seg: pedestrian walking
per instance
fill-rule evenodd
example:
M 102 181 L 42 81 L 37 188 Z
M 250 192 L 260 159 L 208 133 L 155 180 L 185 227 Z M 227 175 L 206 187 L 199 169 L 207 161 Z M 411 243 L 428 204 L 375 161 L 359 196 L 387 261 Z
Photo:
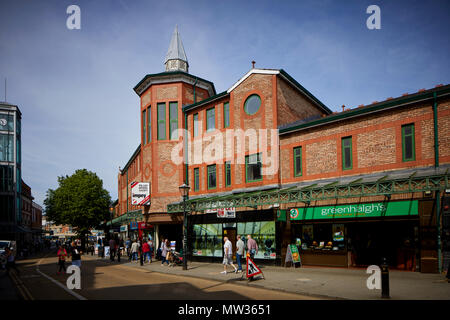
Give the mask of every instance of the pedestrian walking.
M 162 247 L 164 242 L 165 244 L 165 239 L 163 238 L 161 238 L 161 242 L 158 249 L 157 250 L 156 255 L 156 259 L 161 260 L 162 260 Z
M 10 248 L 6 247 L 5 249 L 6 261 L 6 269 L 8 273 L 9 273 L 11 269 L 14 269 L 19 275 L 20 273 L 15 263 L 15 257 L 14 252 Z
M 139 245 L 139 253 L 140 265 L 143 266 L 143 261 L 144 257 L 143 253 L 143 249 L 142 245 L 141 240 L 138 241 Z
M 240 235 L 237 236 L 236 249 L 236 258 L 238 266 L 238 272 L 242 272 L 242 267 L 241 260 L 244 254 L 244 249 L 245 245 L 243 241 L 242 240 Z
M 116 244 L 115 240 L 112 237 L 109 241 L 110 251 L 110 260 L 113 262 L 115 258 Z
M 248 234 L 247 237 L 247 253 L 249 257 L 253 260 L 254 260 L 254 256 L 258 253 L 258 247 L 257 242 L 253 239 L 252 239 L 250 234 Z M 249 278 L 249 282 L 253 280 L 253 276 Z
M 131 260 L 132 262 L 135 261 L 137 262 L 138 258 L 139 246 L 139 244 L 135 241 L 134 240 L 131 246 L 131 255 L 132 259 Z
M 151 262 L 150 251 L 150 247 L 148 243 L 149 242 L 144 242 L 142 248 L 143 253 L 144 257 L 143 258 L 145 264 L 146 260 L 150 263 Z M 147 259 L 148 257 L 148 261 Z
M 72 265 L 79 266 L 77 267 L 81 268 L 81 249 L 80 247 L 76 245 L 75 241 L 73 241 L 72 244 L 71 251 L 70 249 L 70 254 L 72 262 Z
M 152 263 L 153 249 L 153 240 L 151 239 L 149 239 L 147 243 L 148 243 L 150 251 L 149 249 L 149 255 L 150 263 Z
M 66 268 L 65 264 L 66 258 L 68 255 L 67 251 L 66 250 L 63 245 L 60 245 L 58 252 L 57 251 L 59 269 L 57 273 L 60 274 L 62 269 L 63 271 L 64 269 L 64 273 L 66 272 Z
M 169 265 L 169 261 L 167 260 L 167 256 L 169 252 L 169 241 L 166 239 L 161 245 L 161 250 L 162 264 L 163 266 L 166 261 L 168 266 Z
M 227 265 L 229 265 L 233 266 L 235 273 L 237 273 L 237 269 L 236 266 L 234 266 L 232 256 L 232 244 L 228 237 L 224 237 L 224 260 L 223 258 L 224 271 L 221 272 L 221 274 L 226 274 L 227 272 L 226 267 L 227 269 Z
M 130 261 L 131 259 L 131 247 L 132 243 L 130 239 L 129 237 L 125 243 L 126 247 L 126 251 L 127 255 L 129 258 Z

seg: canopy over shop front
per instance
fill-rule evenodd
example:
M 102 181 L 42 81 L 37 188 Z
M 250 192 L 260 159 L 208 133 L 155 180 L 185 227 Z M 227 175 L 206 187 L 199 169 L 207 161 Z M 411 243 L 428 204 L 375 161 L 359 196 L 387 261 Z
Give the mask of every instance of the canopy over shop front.
M 317 181 L 292 184 L 281 187 L 277 186 L 256 188 L 241 190 L 209 196 L 198 196 L 187 201 L 187 209 L 192 212 L 198 212 L 210 209 L 267 206 L 277 206 L 281 204 L 302 202 L 308 204 L 313 201 L 335 199 L 354 198 L 374 196 L 385 196 L 389 198 L 393 194 L 400 194 L 433 191 L 449 189 L 450 165 L 444 165 L 438 168 L 410 169 L 347 177 L 342 177 L 338 179 L 326 179 Z M 183 212 L 183 202 L 168 204 L 167 209 L 169 213 Z

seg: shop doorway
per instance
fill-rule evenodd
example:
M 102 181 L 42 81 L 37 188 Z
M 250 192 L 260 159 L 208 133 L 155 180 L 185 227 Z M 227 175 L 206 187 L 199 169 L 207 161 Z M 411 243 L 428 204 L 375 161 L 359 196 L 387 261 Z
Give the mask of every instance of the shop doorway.
M 362 267 L 381 264 L 382 258 L 386 258 L 390 267 L 403 270 L 415 271 L 417 260 L 417 255 L 419 246 L 418 237 L 418 221 L 387 221 L 383 222 L 347 223 L 348 238 L 350 239 L 351 246 L 347 249 L 352 252 L 354 263 L 358 266 Z
M 180 252 L 183 246 L 182 240 L 183 234 L 183 226 L 180 224 L 167 224 L 165 225 L 159 225 L 158 235 L 160 240 L 161 240 L 162 236 L 164 239 L 168 239 L 170 244 L 170 241 L 176 241 L 176 252 Z
M 230 242 L 231 240 L 232 246 L 233 260 L 235 260 L 235 253 L 236 247 L 235 249 L 237 238 L 236 240 L 237 233 L 236 228 L 224 228 L 223 231 L 223 237 L 227 236 Z

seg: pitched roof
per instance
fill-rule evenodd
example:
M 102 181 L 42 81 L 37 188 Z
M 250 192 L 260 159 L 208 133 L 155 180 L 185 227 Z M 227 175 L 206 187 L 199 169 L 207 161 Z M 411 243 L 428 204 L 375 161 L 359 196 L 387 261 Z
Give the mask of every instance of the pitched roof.
M 426 90 L 420 90 L 416 93 L 410 94 L 405 94 L 396 98 L 388 98 L 387 100 L 380 102 L 374 102 L 367 106 L 360 105 L 359 107 L 352 109 L 348 109 L 342 112 L 335 112 L 332 114 L 322 118 L 299 121 L 283 125 L 278 128 L 280 134 L 285 134 L 296 131 L 317 126 L 324 125 L 337 121 L 360 116 L 370 113 L 378 112 L 387 109 L 399 107 L 413 103 L 450 95 L 450 85 L 439 85 L 434 88 Z
M 166 53 L 165 63 L 169 60 L 173 60 L 178 59 L 183 61 L 188 62 L 187 59 L 185 51 L 178 31 L 178 27 L 176 25 L 174 32 L 173 32 L 171 40 L 167 54 Z

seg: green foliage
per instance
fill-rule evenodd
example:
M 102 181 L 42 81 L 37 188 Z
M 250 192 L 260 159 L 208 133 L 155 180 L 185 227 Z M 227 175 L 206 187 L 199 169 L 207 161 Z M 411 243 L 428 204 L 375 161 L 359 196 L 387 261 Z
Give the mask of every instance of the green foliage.
M 96 174 L 85 169 L 80 169 L 70 176 L 64 176 L 58 177 L 59 186 L 56 190 L 48 189 L 47 196 L 44 202 L 47 218 L 49 221 L 53 221 L 57 224 L 66 224 L 77 228 L 79 234 L 86 234 L 89 229 L 98 227 L 101 222 L 108 218 L 111 199 L 108 191 L 103 188 L 103 182 Z

